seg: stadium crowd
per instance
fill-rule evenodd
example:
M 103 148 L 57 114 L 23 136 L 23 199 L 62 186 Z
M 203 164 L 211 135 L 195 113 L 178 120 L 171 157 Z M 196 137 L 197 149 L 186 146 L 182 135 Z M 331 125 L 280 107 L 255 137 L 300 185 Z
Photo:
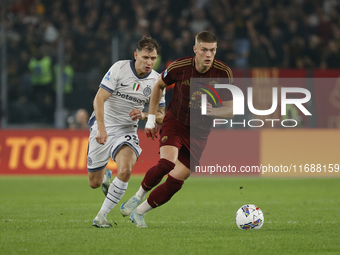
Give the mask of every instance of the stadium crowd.
M 194 0 L 190 1 L 176 0 L 81 0 L 16 0 L 7 2 L 6 11 L 7 67 L 9 90 L 9 123 L 24 123 L 37 122 L 53 125 L 55 106 L 55 82 L 59 67 L 57 62 L 58 42 L 60 38 L 64 41 L 65 62 L 63 71 L 65 102 L 66 109 L 71 112 L 83 107 L 91 113 L 93 99 L 103 75 L 111 66 L 112 38 L 119 38 L 119 59 L 132 59 L 136 43 L 142 35 L 152 35 L 162 46 L 158 71 L 162 71 L 168 62 L 187 55 L 193 55 L 192 46 L 192 39 L 197 32 L 207 30 L 214 32 L 218 38 L 218 49 L 216 57 L 234 69 L 239 68 L 264 67 L 295 68 L 340 68 L 340 0 L 251 0 Z

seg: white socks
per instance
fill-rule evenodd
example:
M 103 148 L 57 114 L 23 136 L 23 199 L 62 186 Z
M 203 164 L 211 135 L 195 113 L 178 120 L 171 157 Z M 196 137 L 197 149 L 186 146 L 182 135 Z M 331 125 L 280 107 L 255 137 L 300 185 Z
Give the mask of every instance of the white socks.
M 99 214 L 108 214 L 116 205 L 121 199 L 125 193 L 126 190 L 128 186 L 128 182 L 123 182 L 116 177 L 115 178 L 112 182 L 108 190 L 108 193 L 99 212 Z
M 128 182 L 123 182 L 116 177 L 115 178 L 112 182 L 109 188 L 108 193 L 99 212 L 99 214 L 104 214 L 105 216 L 116 206 L 123 196 L 128 186 Z M 147 200 L 144 201 L 144 202 L 137 207 L 137 213 L 143 215 L 144 215 L 153 208 L 148 204 Z M 140 185 L 140 187 L 136 194 L 137 198 L 143 201 L 148 191 L 145 191 Z
M 144 215 L 153 208 L 148 204 L 147 200 L 144 201 L 144 202 L 139 205 L 136 209 L 137 213 L 143 215 Z M 141 185 L 139 189 L 135 194 L 138 199 L 142 201 L 144 200 L 146 195 L 148 191 L 145 191 Z
M 138 206 L 136 210 L 138 214 L 144 215 L 149 211 L 154 208 L 152 207 L 148 204 L 148 203 L 146 199 L 143 203 Z
M 145 191 L 142 187 L 141 185 L 139 189 L 136 193 L 137 194 L 135 194 L 138 199 L 142 201 L 144 200 L 146 195 L 148 191 Z

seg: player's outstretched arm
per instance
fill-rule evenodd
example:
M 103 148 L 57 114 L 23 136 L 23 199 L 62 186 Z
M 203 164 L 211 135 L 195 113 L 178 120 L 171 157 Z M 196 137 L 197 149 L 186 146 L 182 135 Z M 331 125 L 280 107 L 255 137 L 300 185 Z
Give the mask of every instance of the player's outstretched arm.
M 157 80 L 153 89 L 151 95 L 149 106 L 148 119 L 145 128 L 145 132 L 147 136 L 152 138 L 157 137 L 156 135 L 157 131 L 155 123 L 156 123 L 156 114 L 157 112 L 159 117 L 161 116 L 160 114 L 162 110 L 159 110 L 162 108 L 158 108 L 158 106 L 162 97 L 164 88 L 167 86 L 163 81 L 160 75 L 158 79 L 159 80 Z M 164 117 L 161 117 L 162 122 Z M 164 115 L 164 111 L 163 109 L 163 114 L 161 115 Z
M 163 123 L 163 120 L 165 116 L 165 107 L 159 107 L 157 108 L 156 117 L 156 123 L 160 125 Z
M 104 117 L 104 104 L 107 99 L 111 96 L 111 93 L 101 88 L 100 87 L 95 97 L 93 104 L 96 120 L 98 127 L 98 132 L 96 136 L 96 139 L 99 144 L 105 144 L 106 141 L 108 137 L 107 134 L 105 126 Z
M 134 121 L 138 119 L 147 121 L 148 117 L 148 113 L 140 111 L 139 109 L 133 109 L 129 114 L 130 118 Z M 156 120 L 155 120 L 157 124 L 162 124 L 165 114 L 165 107 L 158 107 L 157 109 L 156 116 Z

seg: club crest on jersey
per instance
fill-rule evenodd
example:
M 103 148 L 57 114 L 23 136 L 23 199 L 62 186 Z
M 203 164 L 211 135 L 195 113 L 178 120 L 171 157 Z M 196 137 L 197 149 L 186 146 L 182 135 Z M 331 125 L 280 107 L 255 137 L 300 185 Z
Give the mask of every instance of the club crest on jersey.
M 92 164 L 92 160 L 89 156 L 87 159 L 87 161 L 89 166 L 93 165 Z
M 110 72 L 111 74 L 110 70 L 105 77 L 105 80 L 109 81 L 110 79 Z
M 138 91 L 140 87 L 140 84 L 134 83 L 133 88 L 134 91 Z
M 146 85 L 148 86 L 145 88 L 144 87 L 143 94 L 148 97 L 149 96 L 150 96 L 152 91 L 150 87 L 151 86 Z

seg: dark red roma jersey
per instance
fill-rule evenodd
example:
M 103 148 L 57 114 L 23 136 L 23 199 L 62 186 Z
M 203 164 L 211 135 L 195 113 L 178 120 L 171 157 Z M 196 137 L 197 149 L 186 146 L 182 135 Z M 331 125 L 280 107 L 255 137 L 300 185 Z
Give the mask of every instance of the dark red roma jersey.
M 193 90 L 190 90 L 190 78 L 207 78 L 216 83 L 220 83 L 222 79 L 232 85 L 233 81 L 233 77 L 231 69 L 224 63 L 216 59 L 214 59 L 212 66 L 206 73 L 199 73 L 195 67 L 195 57 L 184 57 L 186 58 L 181 58 L 171 63 L 166 70 L 162 72 L 161 77 L 165 84 L 170 85 L 175 83 L 172 99 L 166 114 L 166 118 L 174 118 L 182 124 L 186 126 L 190 126 L 190 109 L 194 107 L 191 101 L 193 95 L 191 95 Z M 225 89 L 220 89 L 222 101 L 227 101 L 232 100 L 232 96 L 229 90 Z M 200 108 L 200 104 L 195 107 Z

